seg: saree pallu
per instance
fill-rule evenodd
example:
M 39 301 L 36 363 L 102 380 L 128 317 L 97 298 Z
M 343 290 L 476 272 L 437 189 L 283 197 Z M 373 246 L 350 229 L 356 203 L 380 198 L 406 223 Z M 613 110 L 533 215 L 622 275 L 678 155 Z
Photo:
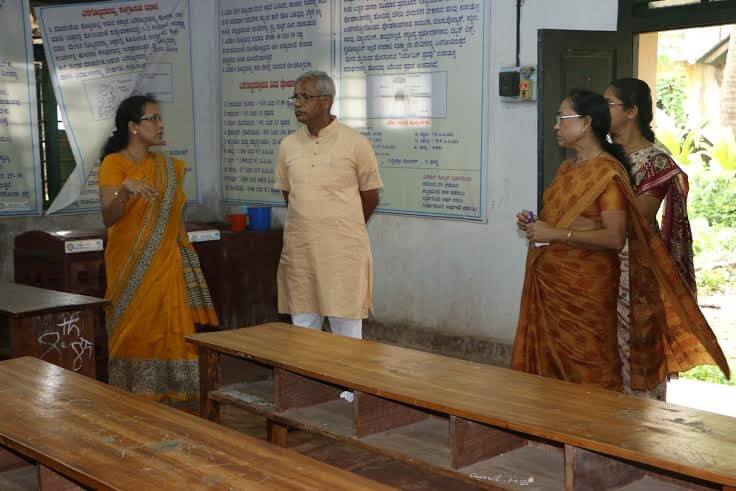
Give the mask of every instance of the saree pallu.
M 182 162 L 165 158 L 159 154 L 149 154 L 146 160 L 137 166 L 129 176 L 153 184 L 158 190 L 158 196 L 150 202 L 134 197 L 127 206 L 126 213 L 108 230 L 108 243 L 105 253 L 108 282 L 107 298 L 112 301 L 107 313 L 107 326 L 109 342 L 109 383 L 146 397 L 175 405 L 189 405 L 198 398 L 198 366 L 196 349 L 185 341 L 185 337 L 195 332 L 195 324 L 216 325 L 217 319 L 197 257 L 182 227 L 182 213 L 185 197 L 181 189 L 184 167 Z
M 633 165 L 632 172 L 635 184 L 635 192 L 637 196 L 647 193 L 651 193 L 659 195 L 664 194 L 662 220 L 660 232 L 663 244 L 683 278 L 685 282 L 695 295 L 697 290 L 694 265 L 693 239 L 687 211 L 687 197 L 689 190 L 688 175 L 676 164 L 672 158 L 659 148 L 653 145 L 631 155 Z
M 568 228 L 575 218 L 596 201 L 609 183 L 616 182 L 625 195 L 630 256 L 631 314 L 631 384 L 636 389 L 651 389 L 663 380 L 666 374 L 701 364 L 716 364 L 728 375 L 728 366 L 714 335 L 659 239 L 636 208 L 636 201 L 625 170 L 616 160 L 601 157 L 557 176 L 545 192 L 540 219 L 557 228 Z M 588 250 L 558 243 L 543 247 L 529 247 L 518 327 L 512 355 L 511 368 L 531 373 L 616 390 L 622 390 L 621 362 L 618 355 L 616 309 L 620 272 L 617 252 Z

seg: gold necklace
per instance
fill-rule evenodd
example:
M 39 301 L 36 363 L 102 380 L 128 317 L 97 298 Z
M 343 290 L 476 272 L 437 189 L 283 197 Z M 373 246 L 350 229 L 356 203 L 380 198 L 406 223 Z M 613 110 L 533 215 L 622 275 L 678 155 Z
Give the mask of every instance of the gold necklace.
M 586 161 L 594 159 L 600 157 L 601 154 L 602 156 L 603 150 L 596 155 L 592 157 L 588 158 L 580 159 L 576 159 L 573 163 L 574 166 L 577 166 L 581 164 Z
M 139 159 L 136 158 L 128 148 L 125 148 L 124 150 L 127 154 L 131 161 L 136 164 L 140 163 L 139 160 L 141 161 L 145 159 L 145 155 Z
M 647 148 L 653 144 L 647 140 L 646 143 L 638 145 L 630 150 L 627 151 L 628 154 L 633 154 Z

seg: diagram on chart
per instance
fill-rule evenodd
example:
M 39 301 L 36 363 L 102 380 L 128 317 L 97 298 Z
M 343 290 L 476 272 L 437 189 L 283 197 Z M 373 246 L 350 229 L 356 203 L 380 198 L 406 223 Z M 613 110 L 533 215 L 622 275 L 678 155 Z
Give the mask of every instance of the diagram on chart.
M 132 95 L 141 94 L 153 96 L 160 102 L 173 102 L 173 84 L 172 63 L 153 63 L 148 65 L 144 71 L 136 72 L 130 72 L 113 76 L 84 81 L 85 91 L 90 108 L 95 120 L 101 120 L 114 118 L 116 110 L 121 101 Z
M 446 118 L 446 102 L 447 72 L 433 72 L 431 73 L 415 73 L 372 75 L 367 77 L 367 117 L 380 119 L 397 118 Z

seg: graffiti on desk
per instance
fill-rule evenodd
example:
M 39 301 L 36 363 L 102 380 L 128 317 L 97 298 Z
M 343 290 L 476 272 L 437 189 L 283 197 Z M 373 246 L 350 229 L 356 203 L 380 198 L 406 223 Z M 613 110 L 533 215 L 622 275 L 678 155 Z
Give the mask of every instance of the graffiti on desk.
M 85 357 L 92 360 L 94 353 L 94 344 L 82 336 L 82 331 L 80 327 L 80 312 L 66 312 L 57 315 L 44 317 L 42 326 L 38 340 L 39 345 L 44 346 L 45 350 L 41 356 L 43 360 L 52 361 L 46 357 L 58 357 L 59 362 L 64 356 L 64 351 L 69 350 L 73 353 L 74 359 L 71 367 L 75 372 L 83 368 Z

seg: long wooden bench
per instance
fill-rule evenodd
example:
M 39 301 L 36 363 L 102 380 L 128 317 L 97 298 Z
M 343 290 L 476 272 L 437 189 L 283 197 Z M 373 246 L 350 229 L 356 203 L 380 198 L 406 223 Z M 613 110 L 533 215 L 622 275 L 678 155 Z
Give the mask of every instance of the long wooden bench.
M 217 422 L 220 404 L 231 404 L 266 417 L 271 441 L 285 446 L 288 427 L 294 427 L 348 441 L 462 480 L 510 489 L 620 490 L 707 489 L 736 490 L 736 419 L 729 417 L 485 365 L 364 340 L 353 339 L 284 324 L 275 323 L 235 330 L 189 336 L 200 349 L 201 416 Z M 223 361 L 231 356 L 241 360 L 239 379 L 220 370 Z M 339 396 L 345 389 L 356 391 L 352 404 Z
M 31 489 L 75 490 L 80 488 L 134 490 L 246 489 L 251 490 L 361 489 L 374 490 L 390 488 L 178 410 L 131 395 L 121 390 L 31 357 L 0 361 L 0 471 L 0 489 L 26 488 Z

